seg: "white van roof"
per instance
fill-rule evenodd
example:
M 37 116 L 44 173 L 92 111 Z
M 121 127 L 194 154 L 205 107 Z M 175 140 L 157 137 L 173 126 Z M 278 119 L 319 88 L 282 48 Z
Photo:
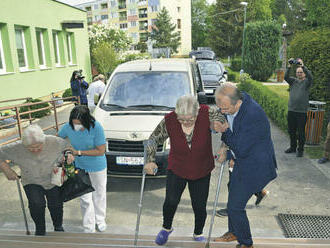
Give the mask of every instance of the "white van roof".
M 149 71 L 151 67 L 151 71 L 190 71 L 190 63 L 194 60 L 190 59 L 175 59 L 171 58 L 173 59 L 154 59 L 136 60 L 127 62 L 120 65 L 116 68 L 116 72 L 139 71 Z

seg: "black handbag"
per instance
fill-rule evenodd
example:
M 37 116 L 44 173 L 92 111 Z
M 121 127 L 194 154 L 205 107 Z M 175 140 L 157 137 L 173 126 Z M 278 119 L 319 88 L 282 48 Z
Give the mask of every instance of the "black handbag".
M 66 180 L 60 188 L 60 193 L 62 201 L 65 202 L 69 201 L 73 199 L 81 196 L 88 193 L 95 191 L 95 190 L 92 185 L 91 182 L 89 175 L 85 170 L 76 168 L 76 173 L 74 177 L 71 177 Z

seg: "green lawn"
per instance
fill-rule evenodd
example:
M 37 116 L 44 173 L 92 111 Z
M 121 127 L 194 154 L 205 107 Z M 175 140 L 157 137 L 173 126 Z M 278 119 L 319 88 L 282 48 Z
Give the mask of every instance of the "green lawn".
M 307 146 L 305 147 L 305 151 L 311 159 L 314 159 L 322 157 L 324 152 L 323 145 L 324 141 L 322 140 L 320 144 L 321 145 L 311 146 Z M 288 85 L 269 85 L 265 84 L 269 89 L 282 98 L 287 100 L 287 102 L 289 98 Z

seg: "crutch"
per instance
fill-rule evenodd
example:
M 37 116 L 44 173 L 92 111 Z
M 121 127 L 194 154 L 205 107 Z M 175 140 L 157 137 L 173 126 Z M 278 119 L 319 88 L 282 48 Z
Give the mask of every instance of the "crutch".
M 24 218 L 26 231 L 26 235 L 30 235 L 32 233 L 30 233 L 28 225 L 27 220 L 25 209 L 22 193 L 20 183 L 20 181 L 19 181 L 21 177 L 19 176 L 20 177 L 16 180 L 17 184 L 18 191 L 20 199 L 21 205 L 22 210 Z
M 222 178 L 224 166 L 225 166 L 225 162 L 223 162 L 222 164 L 221 162 L 219 176 L 217 186 L 216 194 L 214 203 L 212 216 L 210 225 L 208 237 L 207 242 L 205 246 L 205 248 L 209 248 L 210 246 L 210 241 L 213 227 L 216 210 L 218 202 L 220 191 Z
M 145 183 L 146 173 L 144 169 L 142 171 L 142 180 L 141 185 L 140 198 L 138 206 L 137 219 L 135 233 L 134 246 L 137 247 L 137 244 L 139 232 L 140 220 L 142 209 L 143 196 Z M 149 143 L 154 141 L 143 140 L 144 150 L 144 165 L 146 164 L 147 156 L 147 144 L 151 144 Z M 155 169 L 154 172 L 155 175 L 157 173 L 157 169 Z

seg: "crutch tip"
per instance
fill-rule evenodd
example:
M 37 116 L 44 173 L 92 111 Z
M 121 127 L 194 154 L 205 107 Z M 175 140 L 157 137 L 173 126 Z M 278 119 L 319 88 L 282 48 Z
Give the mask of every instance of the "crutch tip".
M 26 235 L 31 235 L 31 232 L 30 231 L 26 231 Z

